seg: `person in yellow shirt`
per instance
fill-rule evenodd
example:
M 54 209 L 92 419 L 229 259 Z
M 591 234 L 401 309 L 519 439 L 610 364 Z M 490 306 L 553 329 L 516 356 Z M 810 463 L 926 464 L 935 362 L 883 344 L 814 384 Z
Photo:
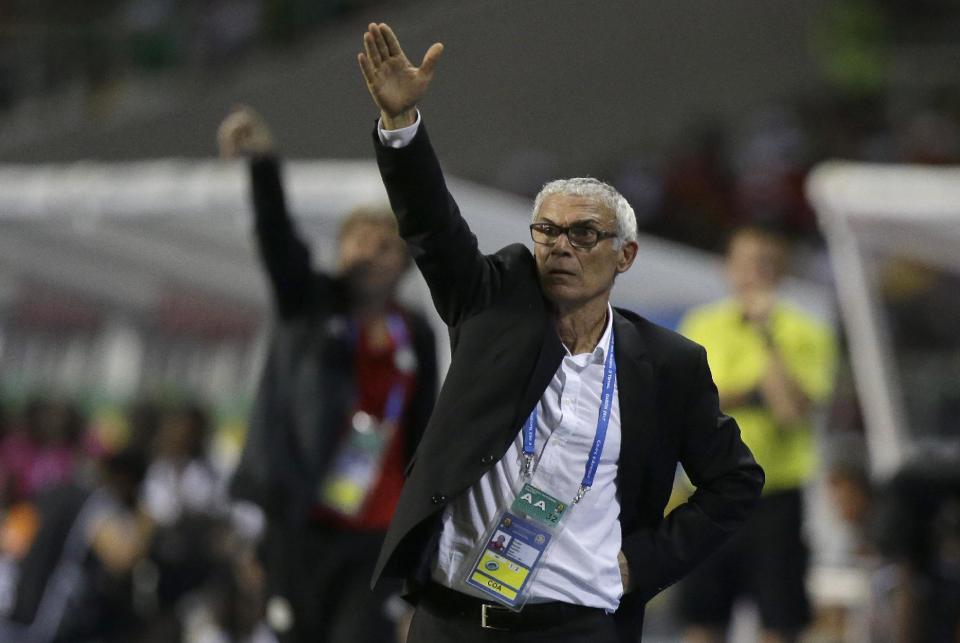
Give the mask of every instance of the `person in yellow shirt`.
M 832 391 L 836 346 L 831 330 L 815 318 L 777 297 L 777 289 L 786 271 L 787 242 L 774 231 L 752 226 L 739 229 L 731 236 L 725 261 L 732 297 L 692 310 L 681 323 L 681 333 L 706 347 L 709 365 L 719 392 L 721 409 L 738 421 L 743 438 L 767 474 L 761 502 L 745 527 L 723 548 L 689 577 L 680 588 L 680 613 L 687 626 L 685 638 L 688 643 L 723 642 L 734 601 L 745 595 L 757 604 L 765 643 L 794 641 L 809 620 L 810 608 L 804 585 L 808 553 L 802 537 L 802 488 L 815 472 L 816 454 L 811 415 Z

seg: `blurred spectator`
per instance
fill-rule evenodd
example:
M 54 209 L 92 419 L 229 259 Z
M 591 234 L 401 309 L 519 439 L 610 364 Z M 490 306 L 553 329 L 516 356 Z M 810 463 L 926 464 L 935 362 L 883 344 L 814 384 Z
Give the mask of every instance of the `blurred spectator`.
M 238 551 L 226 551 L 203 591 L 200 601 L 188 610 L 184 619 L 183 643 L 276 643 L 276 638 L 264 620 L 264 596 L 265 584 L 262 569 L 251 548 L 244 548 Z
M 8 501 L 15 502 L 28 499 L 48 487 L 68 481 L 72 476 L 81 454 L 81 442 L 85 427 L 85 419 L 74 404 L 60 400 L 50 400 L 37 396 L 26 404 L 20 425 L 11 427 L 0 443 L 0 468 L 4 471 L 8 481 Z
M 223 156 L 249 155 L 257 242 L 271 284 L 276 313 L 272 342 L 260 383 L 245 449 L 232 484 L 234 494 L 258 503 L 268 515 L 265 555 L 268 587 L 268 621 L 281 641 L 382 642 L 393 640 L 394 628 L 384 611 L 394 587 L 382 582 L 372 594 L 368 583 L 402 488 L 405 467 L 411 459 L 431 409 L 436 390 L 435 340 L 426 320 L 395 302 L 396 288 L 410 261 L 391 211 L 360 209 L 345 218 L 339 230 L 337 275 L 314 271 L 309 250 L 298 234 L 286 208 L 279 167 L 267 125 L 245 107 L 228 116 L 218 132 Z
M 817 234 L 815 215 L 806 201 L 803 189 L 805 177 L 810 165 L 807 147 L 808 137 L 795 113 L 789 108 L 780 107 L 761 111 L 753 115 L 748 124 L 748 130 L 741 139 L 735 162 L 737 174 L 735 191 L 738 211 L 744 222 L 774 227 L 786 231 L 795 237 L 811 237 Z
M 10 486 L 12 483 L 9 466 L 7 463 L 5 453 L 6 449 L 5 445 L 9 430 L 8 420 L 5 405 L 0 400 L 0 516 L 9 503 L 11 491 Z
M 180 405 L 165 413 L 159 425 L 153 444 L 153 459 L 149 466 L 143 486 L 144 510 L 158 526 L 150 550 L 150 560 L 156 571 L 155 597 L 161 620 L 173 629 L 177 629 L 175 609 L 181 599 L 204 584 L 212 572 L 215 560 L 214 552 L 216 528 L 229 514 L 224 482 L 211 463 L 207 450 L 211 427 L 207 411 L 197 403 L 191 402 Z
M 191 514 L 216 514 L 224 511 L 223 483 L 210 461 L 207 450 L 211 428 L 210 420 L 205 409 L 195 402 L 182 405 L 166 414 L 160 423 L 153 443 L 153 457 L 144 482 L 145 508 L 159 526 L 172 526 L 182 518 Z
M 878 576 L 872 635 L 872 640 L 878 643 L 945 643 L 960 640 L 960 464 L 953 459 L 939 461 L 926 459 L 908 465 L 878 491 L 879 506 L 875 532 L 880 552 L 890 564 Z
M 875 553 L 875 545 L 870 529 L 872 525 L 874 496 L 867 466 L 866 445 L 863 435 L 852 431 L 847 431 L 831 435 L 822 451 L 825 455 L 824 469 L 831 506 L 844 525 L 849 528 L 854 537 L 854 554 L 862 560 L 873 557 Z
M 128 431 L 127 439 L 130 447 L 145 453 L 152 451 L 163 416 L 163 407 L 158 401 L 148 398 L 142 398 L 135 400 L 126 410 Z
M 733 177 L 726 158 L 725 132 L 716 126 L 708 124 L 695 129 L 688 139 L 683 142 L 679 151 L 667 162 L 664 179 L 664 196 L 662 217 L 654 221 L 649 230 L 665 237 L 707 249 L 716 250 L 735 223 L 736 214 L 732 197 Z
M 123 642 L 133 640 L 139 625 L 131 600 L 131 571 L 146 552 L 153 526 L 152 521 L 135 508 L 144 468 L 143 457 L 131 451 L 125 451 L 104 460 L 99 477 L 93 486 L 68 483 L 40 493 L 34 503 L 42 528 L 37 531 L 26 553 L 16 566 L 5 568 L 6 573 L 15 573 L 15 595 L 8 613 L 0 617 L 0 640 L 22 643 L 59 643 L 88 641 Z
M 828 329 L 803 312 L 778 299 L 776 290 L 785 272 L 787 257 L 786 242 L 778 235 L 764 228 L 746 227 L 734 232 L 727 250 L 727 269 L 733 298 L 691 311 L 681 324 L 681 332 L 706 347 L 709 364 L 719 393 L 721 408 L 737 420 L 745 441 L 766 473 L 765 491 L 754 514 L 730 542 L 681 583 L 681 610 L 689 642 L 723 641 L 734 601 L 745 595 L 758 605 L 765 641 L 794 641 L 810 618 L 806 588 L 807 548 L 802 535 L 802 487 L 813 474 L 815 453 L 811 417 L 817 405 L 831 393 L 835 354 L 834 340 Z
M 878 641 L 867 638 L 871 579 L 879 563 L 871 528 L 874 515 L 874 495 L 867 468 L 866 443 L 862 434 L 854 431 L 845 430 L 826 435 L 821 449 L 827 505 L 837 522 L 822 515 L 821 521 L 832 523 L 829 542 L 819 542 L 816 561 L 808 585 L 816 597 L 814 620 L 805 639 L 811 643 L 838 643 L 846 641 Z M 815 489 L 807 498 L 817 498 Z M 811 522 L 821 522 L 812 515 Z

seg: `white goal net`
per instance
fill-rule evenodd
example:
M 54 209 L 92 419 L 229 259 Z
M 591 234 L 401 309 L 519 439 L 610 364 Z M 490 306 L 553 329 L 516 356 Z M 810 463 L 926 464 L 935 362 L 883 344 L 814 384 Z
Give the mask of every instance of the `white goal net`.
M 930 463 L 960 463 L 960 169 L 954 168 L 827 163 L 815 170 L 807 182 L 808 195 L 818 213 L 831 257 L 856 385 L 862 406 L 873 476 L 882 481 L 906 464 L 919 458 L 929 458 Z

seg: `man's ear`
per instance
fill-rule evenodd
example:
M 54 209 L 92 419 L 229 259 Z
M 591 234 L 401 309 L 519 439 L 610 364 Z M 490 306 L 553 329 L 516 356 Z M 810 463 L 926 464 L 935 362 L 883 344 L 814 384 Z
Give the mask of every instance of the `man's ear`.
M 626 272 L 632 265 L 638 253 L 639 245 L 636 241 L 628 241 L 622 243 L 618 253 L 617 272 L 620 273 Z

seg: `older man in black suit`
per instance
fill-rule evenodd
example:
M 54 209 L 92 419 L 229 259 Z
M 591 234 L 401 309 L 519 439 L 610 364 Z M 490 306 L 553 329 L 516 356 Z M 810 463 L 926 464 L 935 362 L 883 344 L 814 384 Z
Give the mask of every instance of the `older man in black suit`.
M 452 361 L 443 389 L 415 456 L 373 578 L 391 574 L 411 581 L 411 595 L 419 602 L 410 631 L 410 641 L 636 641 L 640 633 L 645 602 L 714 551 L 747 517 L 761 490 L 764 474 L 741 439 L 735 422 L 721 414 L 703 348 L 630 312 L 612 308 L 608 299 L 616 276 L 629 270 L 639 250 L 632 208 L 611 186 L 589 178 L 547 183 L 534 204 L 531 232 L 535 252 L 518 243 L 484 256 L 449 192 L 417 109 L 444 46 L 434 43 L 418 68 L 406 58 L 394 33 L 386 24 L 370 24 L 358 59 L 369 90 L 381 113 L 375 138 L 378 163 L 403 236 L 429 285 L 438 311 L 451 330 Z M 699 489 L 687 502 L 663 517 L 678 461 Z

